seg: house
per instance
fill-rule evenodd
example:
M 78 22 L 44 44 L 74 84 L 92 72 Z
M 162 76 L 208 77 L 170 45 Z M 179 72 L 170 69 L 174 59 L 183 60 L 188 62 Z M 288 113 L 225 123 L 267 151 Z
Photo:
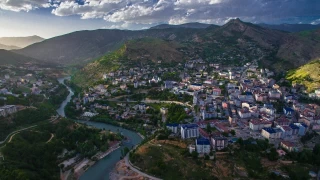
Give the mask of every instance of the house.
M 226 148 L 228 145 L 228 139 L 226 137 L 216 136 L 217 137 L 213 137 L 211 138 L 212 146 L 214 149 L 219 150 Z
M 268 92 L 268 94 L 269 98 L 274 99 L 280 99 L 281 95 L 279 91 L 275 90 L 272 90 Z
M 220 96 L 221 94 L 221 89 L 219 88 L 213 88 L 212 91 L 212 95 L 216 96 Z
M 275 125 L 286 126 L 288 126 L 290 124 L 290 120 L 283 116 L 275 120 Z
M 292 136 L 292 134 L 293 132 L 291 127 L 289 126 L 280 126 L 278 125 L 277 127 L 282 129 L 283 133 L 282 134 L 282 138 L 284 138 Z
M 263 128 L 262 131 L 262 136 L 268 139 L 280 139 L 282 135 L 282 130 L 279 128 Z
M 245 107 L 243 108 L 239 110 L 238 109 L 238 114 L 240 118 L 250 118 L 251 116 L 251 114 L 248 108 Z
M 181 138 L 183 139 L 194 138 L 199 137 L 199 126 L 196 124 L 185 124 L 181 125 Z
M 281 147 L 286 150 L 290 152 L 297 151 L 297 147 L 296 146 L 293 142 L 287 141 L 281 141 L 280 143 L 280 147 Z
M 202 84 L 192 83 L 194 84 L 190 84 L 188 88 L 191 90 L 196 91 L 201 90 L 203 88 Z
M 179 124 L 175 123 L 169 123 L 167 124 L 166 125 L 167 129 L 171 130 L 172 132 L 176 134 L 178 131 Z
M 292 117 L 294 114 L 294 110 L 292 108 L 288 107 L 284 107 L 283 110 L 284 114 L 288 117 Z
M 270 128 L 272 126 L 272 122 L 268 121 L 260 120 L 252 120 L 249 122 L 249 126 L 251 130 L 255 131 L 259 131 L 263 129 L 264 128 Z
M 210 141 L 207 139 L 203 138 L 199 138 L 197 139 L 196 140 L 196 151 L 200 154 L 209 154 L 210 152 Z
M 294 123 L 294 125 L 295 125 L 299 128 L 298 135 L 303 136 L 305 135 L 308 129 L 308 126 L 306 124 L 302 123 Z
M 299 127 L 293 123 L 292 122 L 289 126 L 292 130 L 292 135 L 295 135 L 299 133 Z

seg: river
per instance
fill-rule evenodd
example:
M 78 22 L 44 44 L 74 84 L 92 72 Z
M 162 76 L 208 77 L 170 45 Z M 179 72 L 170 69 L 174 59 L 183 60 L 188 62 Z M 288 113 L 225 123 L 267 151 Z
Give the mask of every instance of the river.
M 127 137 L 129 140 L 125 142 L 123 142 L 123 146 L 116 150 L 111 153 L 104 158 L 100 160 L 87 170 L 80 178 L 80 180 L 108 180 L 109 178 L 109 174 L 115 166 L 116 164 L 120 159 L 121 154 L 121 150 L 125 147 L 129 147 L 130 149 L 134 146 L 138 144 L 142 141 L 142 138 L 136 133 L 132 131 L 119 127 L 113 126 L 108 124 L 88 121 L 84 121 L 78 120 L 77 122 L 83 123 L 88 125 L 91 126 L 102 129 L 110 130 L 114 132 L 120 131 L 123 135 Z M 60 83 L 66 86 L 70 92 L 67 98 L 63 102 L 57 111 L 57 113 L 61 116 L 65 117 L 65 114 L 64 109 L 68 102 L 70 102 L 71 98 L 74 94 L 74 93 L 71 88 L 64 84 L 64 80 L 66 79 L 70 79 L 70 77 L 66 77 L 64 78 L 60 78 L 58 79 L 59 83 Z

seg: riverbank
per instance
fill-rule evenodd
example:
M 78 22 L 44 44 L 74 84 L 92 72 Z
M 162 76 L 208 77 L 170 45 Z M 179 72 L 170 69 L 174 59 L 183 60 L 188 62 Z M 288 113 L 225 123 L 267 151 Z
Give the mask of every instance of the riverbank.
M 74 171 L 74 172 L 76 179 L 79 179 L 89 168 L 93 166 L 100 160 L 104 158 L 114 151 L 120 148 L 120 146 L 121 142 L 119 142 L 109 148 L 106 152 L 101 152 L 97 153 L 94 157 L 95 157 L 98 159 L 95 161 L 89 159 L 85 159 L 76 165 L 75 164 Z
M 119 144 L 115 145 L 110 148 L 105 153 L 101 153 L 97 161 L 82 160 L 78 165 L 76 169 L 77 171 L 77 179 L 84 180 L 107 179 L 109 178 L 109 174 L 114 168 L 119 161 L 119 159 L 121 156 L 121 152 L 125 147 L 130 148 L 139 144 L 140 144 L 145 137 L 141 134 L 136 133 L 134 130 L 123 126 L 119 124 L 104 122 L 83 121 L 79 120 L 75 120 L 75 121 L 92 126 L 96 128 L 103 129 L 107 129 L 113 132 L 116 132 L 120 130 L 121 134 L 127 137 L 129 137 L 129 141 L 122 141 L 123 145 L 119 147 Z M 60 116 L 65 117 L 65 112 L 64 110 L 67 104 L 67 103 L 71 101 L 71 97 L 74 93 L 70 87 L 64 83 L 64 79 L 68 78 L 62 78 L 58 81 L 69 89 L 70 93 L 69 95 L 57 111 Z M 70 172 L 65 172 L 68 178 L 70 176 L 71 169 Z M 62 179 L 67 179 L 64 175 Z M 72 175 L 76 175 L 73 172 Z

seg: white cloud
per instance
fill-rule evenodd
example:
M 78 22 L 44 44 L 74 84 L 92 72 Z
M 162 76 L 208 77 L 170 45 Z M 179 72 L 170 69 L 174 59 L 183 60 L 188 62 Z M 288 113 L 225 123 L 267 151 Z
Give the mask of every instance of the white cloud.
M 313 21 L 309 24 L 315 25 L 320 24 L 320 19 L 318 19 Z
M 319 18 L 314 18 L 308 21 L 314 24 L 319 23 L 320 1 L 316 0 L 312 1 L 308 0 L 222 0 L 81 0 L 81 2 L 74 0 L 0 0 L 0 9 L 15 11 L 30 11 L 39 8 L 52 8 L 52 14 L 59 16 L 65 16 L 78 15 L 82 19 L 92 19 L 96 18 L 103 19 L 109 24 L 115 28 L 131 28 L 131 25 L 143 27 L 146 25 L 163 23 L 176 24 L 191 22 L 203 22 L 208 23 L 223 24 L 232 18 L 239 17 L 240 19 L 257 22 L 267 22 L 278 23 L 282 22 L 293 17 L 314 16 Z M 298 23 L 302 19 L 293 19 Z
M 51 0 L 0 0 L 0 9 L 8 10 L 17 12 L 22 11 L 28 11 L 33 10 L 39 8 L 47 8 L 51 6 Z

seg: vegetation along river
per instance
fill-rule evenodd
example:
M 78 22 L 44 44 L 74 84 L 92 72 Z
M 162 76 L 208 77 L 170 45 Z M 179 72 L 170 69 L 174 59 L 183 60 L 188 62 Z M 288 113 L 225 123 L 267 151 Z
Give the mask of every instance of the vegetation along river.
M 109 178 L 109 174 L 115 166 L 116 164 L 120 159 L 121 154 L 121 150 L 125 147 L 129 147 L 130 149 L 134 146 L 138 144 L 142 141 L 142 138 L 136 133 L 132 131 L 119 127 L 113 126 L 108 124 L 88 121 L 84 121 L 78 120 L 78 122 L 86 124 L 90 126 L 91 126 L 102 129 L 110 130 L 114 132 L 120 131 L 122 134 L 128 138 L 128 141 L 123 142 L 121 147 L 111 153 L 104 158 L 100 160 L 87 170 L 80 178 L 80 180 L 108 180 Z M 65 107 L 67 104 L 71 99 L 74 94 L 74 93 L 71 88 L 67 86 L 64 82 L 65 79 L 69 79 L 69 77 L 64 77 L 66 78 L 59 78 L 58 80 L 59 82 L 67 87 L 70 93 L 69 94 L 65 100 L 57 111 L 59 115 L 65 117 L 65 113 L 64 111 Z

